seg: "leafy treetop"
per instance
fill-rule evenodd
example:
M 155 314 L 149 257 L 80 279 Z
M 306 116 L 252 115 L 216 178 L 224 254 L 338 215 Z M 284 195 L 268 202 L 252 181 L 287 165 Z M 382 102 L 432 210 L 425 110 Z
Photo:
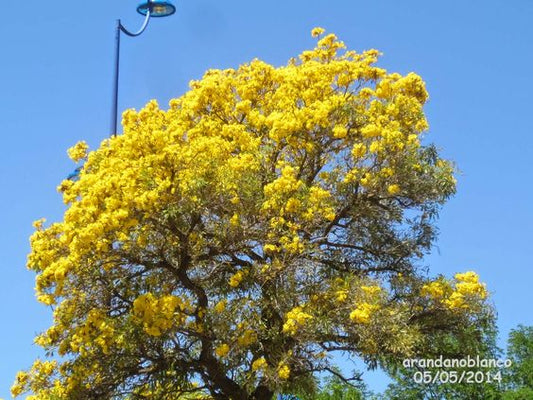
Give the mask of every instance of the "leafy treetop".
M 104 141 L 98 149 L 89 153 L 83 141 L 68 151 L 73 161 L 85 161 L 77 181 L 64 180 L 59 188 L 68 207 L 62 221 L 45 226 L 38 220 L 27 265 L 37 274 L 37 299 L 53 308 L 53 325 L 35 339 L 38 344 L 60 360 L 36 361 L 29 371 L 20 372 L 12 389 L 13 396 L 31 390 L 31 399 L 173 399 L 208 395 L 215 399 L 270 399 L 275 392 L 288 392 L 319 371 L 333 371 L 332 353 L 344 350 L 374 365 L 424 353 L 432 341 L 474 330 L 487 314 L 486 289 L 473 271 L 459 274 L 453 279 L 426 279 L 416 264 L 429 249 L 435 236 L 433 222 L 439 207 L 456 190 L 452 164 L 440 158 L 434 147 L 421 145 L 421 135 L 428 127 L 422 108 L 428 97 L 423 80 L 418 75 L 390 73 L 376 66 L 378 51 L 348 52 L 336 36 L 316 27 L 317 46 L 278 68 L 256 59 L 235 69 L 209 70 L 201 80 L 191 82 L 191 90 L 163 110 L 152 100 L 141 111 L 127 110 L 123 115 L 124 134 Z

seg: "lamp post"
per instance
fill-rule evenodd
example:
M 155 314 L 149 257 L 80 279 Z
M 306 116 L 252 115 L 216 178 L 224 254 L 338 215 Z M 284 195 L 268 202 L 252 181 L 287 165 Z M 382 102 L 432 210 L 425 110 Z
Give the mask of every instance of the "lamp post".
M 151 17 L 164 17 L 169 16 L 175 13 L 175 6 L 167 1 L 148 0 L 148 1 L 141 3 L 137 8 L 137 12 L 145 17 L 144 21 L 140 29 L 136 32 L 132 32 L 126 29 L 121 23 L 120 19 L 117 21 L 115 41 L 115 58 L 114 81 L 112 112 L 111 136 L 116 136 L 117 132 L 118 97 L 119 71 L 120 45 L 120 36 L 121 32 L 131 37 L 136 37 L 143 33 L 146 28 Z

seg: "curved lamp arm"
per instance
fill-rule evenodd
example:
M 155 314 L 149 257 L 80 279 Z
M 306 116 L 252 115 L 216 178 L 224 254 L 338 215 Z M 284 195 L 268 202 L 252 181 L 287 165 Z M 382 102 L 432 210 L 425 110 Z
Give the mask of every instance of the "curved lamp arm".
M 120 30 L 121 31 L 127 35 L 131 37 L 140 36 L 138 35 L 142 34 L 148 25 L 149 20 L 151 15 L 150 9 L 148 9 L 142 26 L 141 27 L 137 32 L 131 32 L 124 27 L 120 21 L 119 19 L 118 22 L 118 26 Z

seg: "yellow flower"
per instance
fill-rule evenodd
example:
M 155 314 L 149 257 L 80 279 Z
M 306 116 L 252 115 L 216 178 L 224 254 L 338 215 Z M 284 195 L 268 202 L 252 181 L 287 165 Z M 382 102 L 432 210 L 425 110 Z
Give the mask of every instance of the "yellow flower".
M 357 323 L 366 324 L 370 322 L 372 314 L 377 308 L 377 306 L 367 303 L 363 303 L 359 305 L 358 304 L 357 308 L 350 313 L 350 319 Z
M 247 347 L 256 342 L 257 340 L 257 335 L 255 331 L 249 329 L 244 332 L 242 336 L 240 336 L 237 340 L 238 344 L 243 347 Z
M 479 297 L 482 299 L 486 298 L 487 294 L 486 289 L 484 284 L 477 282 L 460 282 L 456 284 L 456 288 L 457 292 L 466 295 L 474 295 Z
M 340 290 L 336 292 L 336 301 L 340 303 L 344 302 L 347 298 L 348 297 L 348 293 L 347 290 Z
M 176 315 L 176 308 L 181 310 L 186 307 L 186 303 L 176 296 L 169 295 L 163 296 L 158 298 L 151 293 L 147 293 L 138 297 L 133 303 L 133 312 L 134 320 L 142 324 L 144 331 L 151 336 L 161 336 L 164 332 L 169 330 L 175 323 L 181 323 L 185 320 L 183 315 Z M 95 319 L 100 324 L 101 315 L 94 313 Z
M 465 301 L 464 295 L 460 293 L 456 292 L 453 292 L 450 296 L 445 302 L 446 305 L 451 309 L 464 309 L 468 308 L 468 304 Z
M 43 225 L 46 220 L 45 218 L 41 218 L 41 219 L 34 221 L 32 225 L 37 230 L 41 230 L 43 227 Z
M 28 373 L 22 371 L 17 373 L 15 382 L 11 388 L 11 393 L 13 397 L 17 397 L 18 396 L 25 391 L 27 385 L 29 380 L 29 376 Z
M 409 136 L 408 134 L 407 143 L 409 144 L 416 147 L 419 145 L 419 140 L 417 135 L 415 134 L 410 134 Z
M 359 159 L 363 157 L 366 153 L 366 146 L 362 143 L 355 143 L 353 147 L 351 153 L 354 159 Z
M 383 146 L 381 141 L 373 141 L 370 145 L 369 147 L 369 151 L 372 153 L 376 153 L 382 150 Z
M 380 286 L 374 285 L 372 286 L 361 286 L 361 289 L 364 290 L 362 291 L 368 295 L 373 296 L 374 296 L 380 293 L 382 289 L 381 288 Z
M 433 298 L 438 299 L 442 298 L 445 294 L 445 289 L 446 289 L 442 282 L 438 281 L 434 281 L 434 282 L 429 283 L 422 286 L 421 291 L 421 295 L 424 296 L 429 296 Z
M 317 37 L 321 35 L 325 32 L 325 29 L 324 29 L 320 27 L 316 27 L 312 29 L 311 33 L 312 37 Z
M 398 194 L 401 190 L 400 186 L 396 184 L 392 184 L 388 186 L 387 191 L 390 195 L 394 195 Z
M 230 221 L 230 225 L 235 226 L 239 226 L 240 224 L 240 219 L 238 214 L 236 213 L 231 217 Z
M 281 363 L 279 364 L 277 373 L 279 378 L 283 380 L 287 380 L 290 376 L 291 371 L 289 367 L 284 363 Z
M 479 280 L 479 276 L 473 271 L 468 271 L 464 273 L 458 273 L 454 275 L 455 279 L 459 281 L 466 282 L 477 283 Z
M 88 147 L 87 143 L 84 141 L 80 141 L 75 145 L 67 150 L 68 156 L 75 162 L 77 162 L 87 157 L 87 153 Z
M 276 245 L 270 244 L 265 244 L 263 247 L 263 251 L 266 253 L 273 253 L 279 251 L 279 249 Z
M 380 173 L 383 177 L 388 178 L 392 176 L 393 176 L 394 172 L 393 171 L 390 167 L 386 167 L 381 169 Z
M 252 370 L 255 371 L 262 369 L 266 367 L 267 363 L 264 357 L 260 357 L 262 358 L 259 358 L 252 363 Z
M 214 309 L 217 313 L 221 313 L 225 310 L 227 302 L 225 299 L 220 301 L 215 305 Z
M 361 134 L 366 138 L 372 138 L 380 135 L 381 133 L 381 129 L 377 126 L 374 124 L 370 124 L 368 125 L 367 125 L 361 129 Z
M 305 325 L 307 321 L 313 319 L 312 315 L 309 314 L 303 311 L 302 307 L 298 306 L 288 312 L 286 316 L 286 321 L 283 326 L 283 331 L 291 335 L 295 335 L 299 329 Z
M 300 207 L 301 203 L 298 199 L 292 198 L 290 198 L 287 202 L 286 206 L 285 207 L 286 211 L 292 213 L 297 212 Z
M 347 136 L 348 129 L 347 131 L 346 127 L 340 125 L 336 125 L 333 129 L 333 136 L 336 138 L 343 138 Z
M 367 173 L 361 178 L 360 182 L 362 186 L 366 187 L 370 186 L 371 182 L 372 182 L 372 178 L 370 174 L 368 173 Z
M 244 275 L 242 271 L 239 271 L 231 277 L 229 281 L 229 285 L 234 288 L 239 286 L 243 279 Z
M 224 343 L 225 344 L 222 344 L 215 349 L 215 352 L 218 357 L 222 358 L 226 357 L 230 350 L 230 348 L 228 344 Z
M 476 296 L 481 299 L 485 299 L 488 294 L 484 283 L 479 283 L 479 276 L 473 271 L 468 271 L 464 273 L 458 273 L 454 276 L 457 282 L 455 286 L 457 293 L 463 296 Z

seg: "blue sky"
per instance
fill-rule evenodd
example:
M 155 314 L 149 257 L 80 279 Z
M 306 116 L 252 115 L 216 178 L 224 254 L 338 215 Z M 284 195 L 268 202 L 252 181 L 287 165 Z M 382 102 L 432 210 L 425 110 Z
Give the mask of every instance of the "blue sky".
M 511 329 L 519 324 L 533 324 L 533 279 L 531 243 L 533 188 L 532 180 L 533 126 L 532 100 L 533 86 L 533 27 L 530 23 L 533 7 L 530 0 L 441 1 L 404 0 L 250 1 L 176 0 L 177 13 L 169 18 L 152 20 L 147 31 L 137 38 L 122 38 L 120 108 L 139 108 L 154 97 L 164 107 L 169 99 L 185 93 L 189 80 L 200 78 L 206 69 L 233 67 L 257 57 L 278 66 L 286 63 L 288 59 L 315 44 L 308 32 L 317 25 L 337 34 L 353 50 L 376 48 L 384 53 L 380 66 L 402 73 L 415 71 L 425 79 L 431 97 L 426 109 L 431 128 L 426 141 L 437 143 L 446 157 L 456 161 L 460 171 L 457 195 L 444 207 L 439 224 L 441 234 L 434 252 L 425 260 L 433 275 L 475 269 L 487 284 L 498 313 L 501 345 Z M 33 298 L 34 275 L 24 268 L 32 220 L 44 217 L 51 221 L 60 219 L 64 208 L 55 187 L 73 168 L 64 151 L 82 138 L 94 147 L 109 134 L 115 20 L 120 17 L 130 30 L 136 30 L 142 22 L 134 1 L 80 2 L 27 0 L 3 4 L 3 19 L 0 29 L 2 60 L 0 64 L 0 131 L 4 150 L 0 158 L 2 228 L 0 232 L 0 321 L 0 397 L 9 398 L 9 389 L 17 370 L 28 367 L 40 351 L 32 343 L 34 334 L 50 325 L 50 310 L 39 304 Z M 380 376 L 369 379 L 372 388 L 383 388 Z

